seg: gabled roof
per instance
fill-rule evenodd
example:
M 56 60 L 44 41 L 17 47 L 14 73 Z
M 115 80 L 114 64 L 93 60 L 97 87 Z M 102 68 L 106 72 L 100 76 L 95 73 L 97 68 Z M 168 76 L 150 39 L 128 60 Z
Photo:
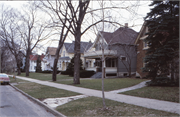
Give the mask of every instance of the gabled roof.
M 92 43 L 90 42 L 80 42 L 81 44 L 79 45 L 81 45 L 80 49 L 80 53 L 83 53 L 89 49 L 92 45 Z M 74 53 L 74 49 L 75 41 L 71 42 L 73 43 L 64 43 L 65 48 L 68 53 Z
M 120 27 L 120 28 L 115 31 L 116 32 L 111 33 L 107 32 L 101 32 L 103 31 L 99 32 L 102 34 L 108 45 L 116 43 L 127 44 L 134 44 L 135 41 L 138 35 L 138 33 L 132 29 L 127 27 Z
M 30 60 L 33 61 L 37 61 L 38 57 L 38 55 L 30 55 Z M 40 55 L 41 60 L 46 56 L 44 55 Z
M 57 48 L 55 47 L 48 47 L 46 53 L 47 55 L 49 53 L 51 55 L 55 55 L 56 53 Z
M 144 32 L 146 28 L 145 24 L 146 26 L 146 22 L 144 22 L 138 35 L 136 39 L 134 44 L 137 44 L 138 41 Z

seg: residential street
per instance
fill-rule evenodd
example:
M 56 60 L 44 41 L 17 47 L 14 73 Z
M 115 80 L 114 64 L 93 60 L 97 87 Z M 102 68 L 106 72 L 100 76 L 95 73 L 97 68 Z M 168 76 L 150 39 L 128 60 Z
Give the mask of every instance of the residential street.
M 0 85 L 0 115 L 1 117 L 8 116 L 38 116 L 42 117 L 47 116 L 55 116 L 49 112 L 48 112 L 42 107 L 30 100 L 19 92 L 17 91 L 9 85 Z

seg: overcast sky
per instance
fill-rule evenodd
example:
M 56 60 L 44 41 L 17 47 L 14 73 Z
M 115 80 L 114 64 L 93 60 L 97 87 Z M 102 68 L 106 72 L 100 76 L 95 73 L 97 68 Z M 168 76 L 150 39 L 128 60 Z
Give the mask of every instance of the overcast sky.
M 120 14 L 119 23 L 123 24 L 128 23 L 129 26 L 136 31 L 139 32 L 143 23 L 144 22 L 143 17 L 145 17 L 150 10 L 149 6 L 148 5 L 152 2 L 150 1 L 140 1 L 140 6 L 135 9 L 137 14 L 139 15 L 134 14 L 130 14 L 125 11 L 122 10 Z M 25 3 L 27 2 L 25 1 L 0 1 L 0 4 L 3 4 L 11 6 L 20 10 L 21 6 Z M 81 39 L 83 40 L 81 41 L 90 41 L 88 40 L 94 41 L 96 37 L 97 36 L 92 34 L 94 33 L 90 31 L 89 32 L 85 34 L 87 35 L 83 35 Z M 96 1 L 92 2 L 89 3 L 92 3 L 88 6 L 90 7 L 94 7 L 93 8 L 99 3 Z M 133 0 L 132 1 L 128 1 L 128 4 L 132 4 L 130 5 L 137 3 L 137 1 Z M 52 43 L 46 46 L 52 46 L 57 47 L 57 42 L 53 43 Z M 67 38 L 66 42 L 71 42 L 73 37 L 68 39 Z M 113 4 L 117 4 L 120 3 L 116 0 L 111 0 L 115 3 Z M 115 19 L 119 19 L 118 18 L 118 15 L 115 15 L 117 18 Z M 126 2 L 125 0 L 124 5 L 126 5 L 127 0 Z M 132 25 L 136 25 L 135 26 L 131 27 Z M 122 0 L 121 3 L 122 5 Z

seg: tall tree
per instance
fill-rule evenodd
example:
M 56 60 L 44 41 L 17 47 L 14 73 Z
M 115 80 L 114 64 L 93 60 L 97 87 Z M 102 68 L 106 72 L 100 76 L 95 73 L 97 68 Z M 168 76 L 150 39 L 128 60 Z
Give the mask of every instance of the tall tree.
M 1 11 L 0 24 L 0 28 L 1 34 L 0 32 L 0 37 L 4 42 L 9 50 L 11 52 L 15 59 L 17 68 L 17 72 L 19 72 L 16 74 L 20 75 L 21 73 L 20 66 L 21 68 L 22 56 L 21 58 L 22 41 L 19 37 L 18 28 L 18 22 L 19 24 L 18 15 L 17 16 L 18 12 L 18 11 L 14 10 L 16 9 L 8 8 L 2 5 L 1 8 L 2 13 Z
M 21 23 L 19 26 L 19 31 L 21 34 L 21 38 L 23 39 L 23 43 L 26 51 L 26 76 L 29 76 L 29 57 L 33 50 L 38 44 L 38 43 L 43 41 L 49 38 L 50 36 L 51 31 L 47 31 L 46 29 L 48 29 L 48 25 L 49 25 L 44 18 L 41 17 L 44 17 L 39 14 L 41 14 L 38 10 L 37 6 L 35 6 L 35 2 L 29 2 L 29 3 L 23 6 L 23 11 L 20 19 Z
M 60 50 L 62 47 L 66 38 L 67 37 L 71 27 L 71 23 L 73 18 L 70 18 L 70 15 L 68 14 L 69 10 L 69 8 L 65 1 L 56 0 L 54 1 L 48 1 L 50 0 L 44 1 L 43 0 L 39 3 L 41 4 L 36 4 L 36 6 L 47 13 L 50 17 L 52 22 L 50 26 L 53 27 L 55 35 L 59 36 L 59 41 L 55 56 L 54 62 L 53 64 L 53 68 L 52 81 L 56 81 L 57 67 L 57 65 L 59 57 Z
M 179 1 L 170 1 L 168 0 L 164 1 L 160 0 L 162 1 L 154 1 L 148 6 L 154 6 L 145 18 L 146 22 L 147 22 L 146 26 L 148 27 L 148 34 L 147 32 L 148 37 L 145 40 L 149 47 L 147 50 L 145 59 L 144 60 L 146 64 L 144 68 L 143 69 L 144 71 L 149 72 L 148 77 L 151 77 L 153 81 L 154 80 L 155 80 L 157 76 L 160 77 L 167 77 L 169 71 L 170 73 L 171 71 L 171 80 L 174 81 L 174 70 L 175 70 L 173 66 L 176 65 L 177 59 L 178 58 L 179 58 L 179 11 Z

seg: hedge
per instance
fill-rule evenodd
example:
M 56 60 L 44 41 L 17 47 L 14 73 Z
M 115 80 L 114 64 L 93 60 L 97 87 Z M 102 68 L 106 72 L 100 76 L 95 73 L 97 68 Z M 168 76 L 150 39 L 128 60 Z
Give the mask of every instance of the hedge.
M 83 78 L 88 78 L 95 74 L 95 73 L 96 72 L 92 71 L 81 70 L 80 73 L 80 77 Z M 74 72 L 72 71 L 62 71 L 61 74 L 65 75 L 74 76 Z

